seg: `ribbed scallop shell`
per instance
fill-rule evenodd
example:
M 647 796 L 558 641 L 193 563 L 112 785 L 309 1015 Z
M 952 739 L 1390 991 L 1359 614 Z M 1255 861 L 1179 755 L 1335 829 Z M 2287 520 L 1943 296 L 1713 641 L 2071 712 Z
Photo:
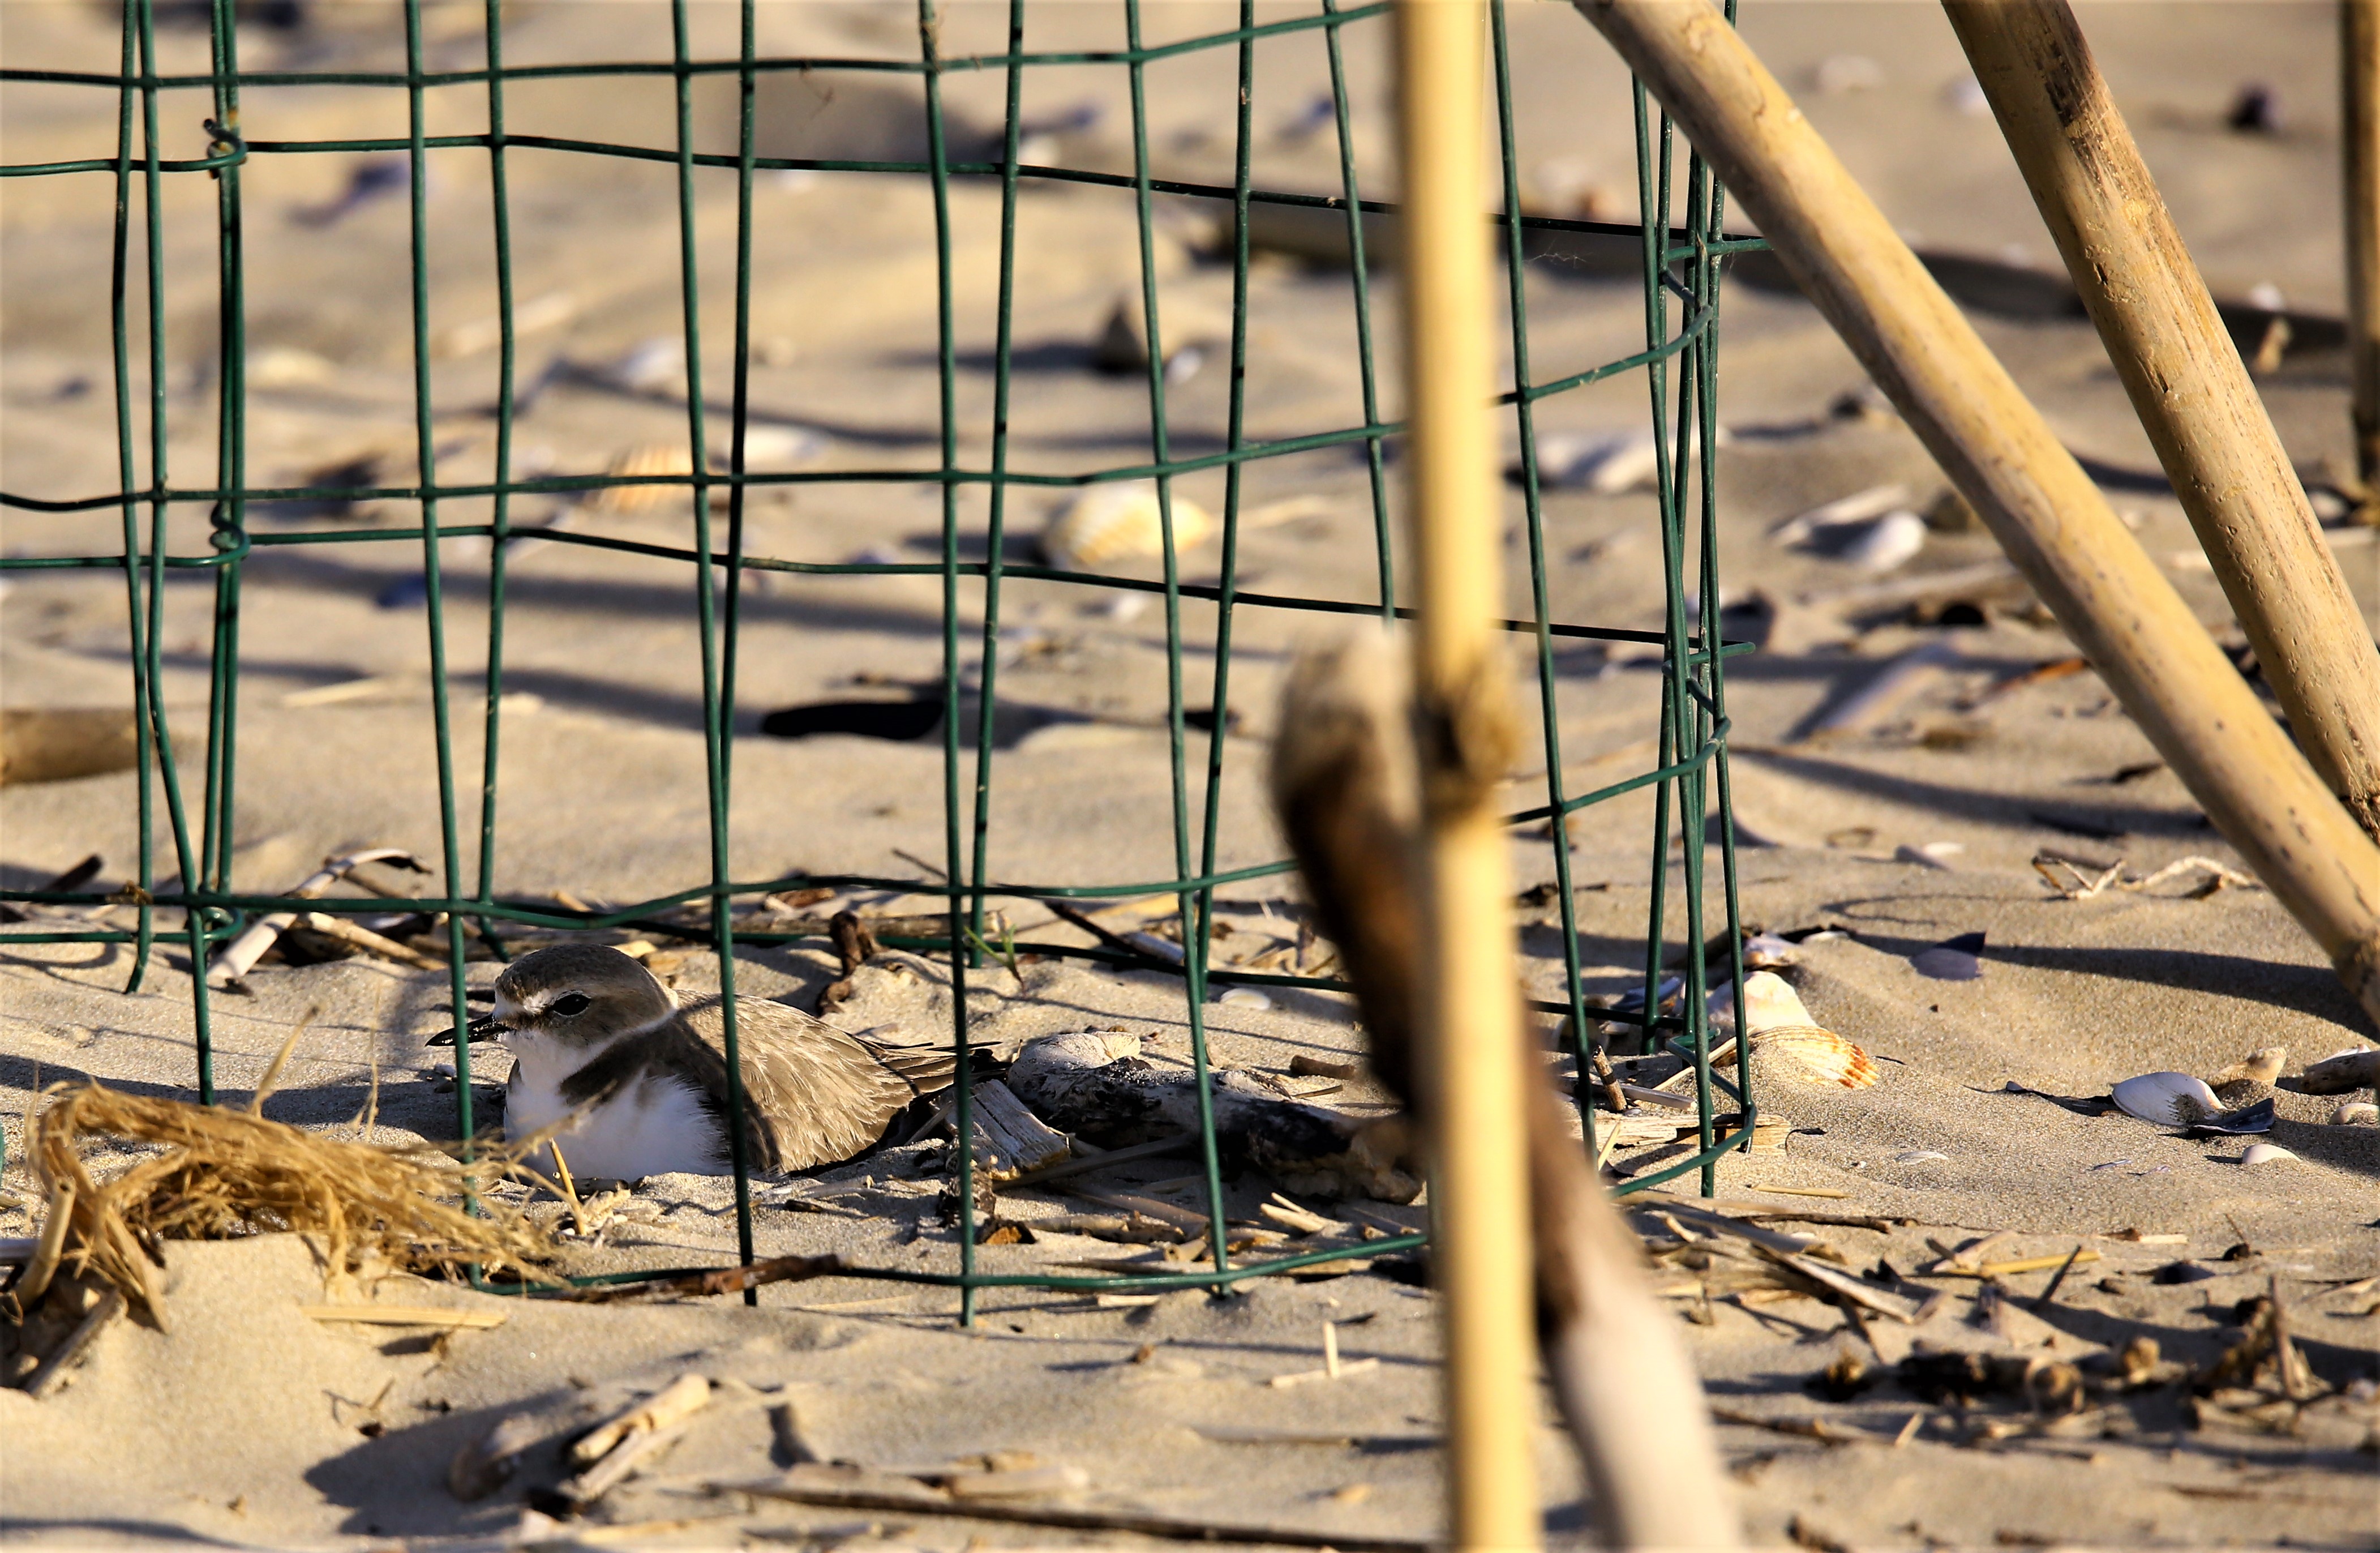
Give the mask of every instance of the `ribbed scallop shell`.
M 1163 554 L 1162 525 L 1154 481 L 1130 481 L 1093 485 L 1054 515 L 1040 537 L 1040 549 L 1052 566 L 1070 570 L 1100 570 L 1121 562 L 1159 557 Z M 1213 517 L 1177 492 L 1171 500 L 1176 554 L 1195 548 L 1215 531 Z
M 2141 1075 L 2115 1084 L 2110 1092 L 2117 1106 L 2128 1114 L 2159 1125 L 2187 1126 L 2217 1114 L 2222 1108 L 2219 1099 L 2205 1082 L 2193 1076 L 2173 1071 L 2161 1071 Z
M 613 459 L 605 473 L 615 477 L 686 476 L 694 472 L 686 443 L 647 443 L 625 450 Z M 663 485 L 607 486 L 596 492 L 590 505 L 596 511 L 616 513 L 645 512 L 673 502 L 683 503 L 689 499 L 687 486 Z
M 1755 1050 L 1787 1054 L 1814 1079 L 1853 1089 L 1872 1087 L 1880 1077 L 1875 1062 L 1861 1047 L 1840 1034 L 1818 1026 L 1792 986 L 1772 972 L 1755 972 L 1744 977 L 1744 1021 Z

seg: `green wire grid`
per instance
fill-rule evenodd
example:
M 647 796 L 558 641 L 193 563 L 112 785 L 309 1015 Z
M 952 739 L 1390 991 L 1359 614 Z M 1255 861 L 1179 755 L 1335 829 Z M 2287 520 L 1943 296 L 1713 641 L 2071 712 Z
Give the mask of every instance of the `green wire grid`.
M 119 490 L 61 501 L 0 492 L 0 507 L 121 515 L 115 553 L 0 558 L 0 569 L 120 569 L 125 580 L 140 767 L 137 928 L 8 932 L 13 942 L 132 943 L 136 989 L 168 911 L 189 948 L 198 1096 L 214 1103 L 207 960 L 254 914 L 278 911 L 438 912 L 446 920 L 459 1137 L 474 1137 L 464 964 L 467 919 L 502 950 L 497 923 L 582 930 L 633 927 L 694 937 L 698 930 L 657 913 L 704 900 L 723 989 L 732 1107 L 739 1114 L 734 945 L 783 943 L 793 935 L 735 925 L 735 899 L 804 885 L 886 887 L 945 897 L 949 932 L 889 944 L 948 955 L 953 984 L 957 1137 L 971 1136 L 965 978 L 982 964 L 986 902 L 992 897 L 1178 896 L 1186 947 L 1208 942 L 1218 886 L 1291 873 L 1290 862 L 1218 870 L 1233 619 L 1243 607 L 1397 617 L 1384 450 L 1403 429 L 1379 414 L 1364 218 L 1396 207 L 1361 197 L 1340 39 L 1348 26 L 1385 24 L 1388 4 L 1319 9 L 1260 26 L 1245 0 L 1235 29 L 1147 47 L 1138 0 L 1121 0 L 1128 47 L 1115 52 L 1028 53 L 1026 5 L 1011 0 L 1005 54 L 943 58 L 935 0 L 918 0 L 916 61 L 758 57 L 753 0 L 741 0 L 740 50 L 733 60 L 691 57 L 687 0 L 671 0 L 671 60 L 505 67 L 500 0 L 486 0 L 484 68 L 426 71 L 419 0 L 404 0 L 406 72 L 243 72 L 236 0 L 210 0 L 211 69 L 201 76 L 158 72 L 154 0 L 127 0 L 115 73 L 0 68 L 0 80 L 87 86 L 118 95 L 115 156 L 0 167 L 0 177 L 111 175 L 115 184 L 111 311 Z M 1726 741 L 1724 660 L 1746 645 L 1711 642 L 1695 626 L 1718 620 L 1714 465 L 1718 295 L 1723 260 L 1762 243 L 1723 236 L 1723 193 L 1698 154 L 1677 176 L 1670 123 L 1633 87 L 1640 225 L 1522 215 L 1504 0 L 1490 1 L 1513 384 L 1497 401 L 1517 420 L 1534 618 L 1503 625 L 1533 639 L 1545 740 L 1547 801 L 1508 819 L 1549 822 L 1564 948 L 1566 999 L 1534 1007 L 1565 1016 L 1584 1070 L 1592 1022 L 1635 1022 L 1694 1065 L 1700 1133 L 1692 1157 L 1620 1186 L 1632 1192 L 1693 1171 L 1709 1195 L 1718 1157 L 1754 1136 L 1745 1043 L 1731 1080 L 1712 1070 L 1706 1013 L 1707 854 L 1717 838 L 1730 978 L 1743 975 Z M 550 529 L 541 537 L 691 566 L 700 636 L 710 857 L 708 882 L 612 912 L 574 912 L 500 897 L 494 874 L 506 554 L 512 498 L 625 485 L 690 487 L 691 548 Z M 445 892 L 414 899 L 307 900 L 231 892 L 242 562 L 260 546 L 419 543 L 422 547 Z M 848 874 L 737 882 L 729 875 L 728 803 L 742 585 L 747 572 L 940 577 L 945 865 L 941 883 Z M 247 483 L 242 169 L 257 155 L 402 152 L 408 160 L 417 484 L 259 489 Z M 755 171 L 833 170 L 930 179 L 938 265 L 940 459 L 936 468 L 754 472 L 746 468 Z M 507 153 L 515 147 L 667 162 L 676 167 L 690 475 L 512 477 L 517 343 Z M 1093 886 L 995 883 L 990 862 L 1001 585 L 1010 578 L 1161 593 L 1166 628 L 1173 878 Z M 1130 189 L 1135 202 L 1152 432 L 1148 461 L 1084 474 L 1020 471 L 1010 464 L 1016 201 L 1026 178 Z M 1636 370 L 1645 374 L 1667 593 L 1663 630 L 1650 632 L 1551 621 L 1534 410 L 1543 399 Z M 1269 202 L 1344 214 L 1361 372 L 1363 424 L 1265 442 L 1245 432 L 1251 206 Z M 493 480 L 442 484 L 432 434 L 425 153 L 476 147 L 490 156 L 500 350 Z M 1245 592 L 1236 581 L 1243 471 L 1249 462 L 1334 446 L 1361 447 L 1369 479 L 1378 594 L 1368 604 Z M 1233 280 L 1227 436 L 1222 451 L 1177 459 L 1170 446 L 1152 202 L 1158 193 L 1229 202 Z M 216 184 L 222 393 L 212 483 L 175 485 L 167 462 L 162 195 L 165 175 L 210 177 Z M 1564 816 L 1648 786 L 1656 790 L 1642 1012 L 1590 1008 L 1584 993 Z M 1543 383 L 1532 381 L 1524 263 L 1532 243 L 1563 232 L 1630 239 L 1640 251 L 1645 347 L 1627 357 Z M 940 485 L 942 552 L 937 563 L 807 563 L 747 553 L 744 511 L 753 487 L 829 482 Z M 1210 1107 L 1204 1008 L 1210 983 L 1345 990 L 1334 979 L 1213 970 L 1192 952 L 1181 972 L 1201 1103 L 1212 1270 L 1136 1277 L 993 1275 L 977 1271 L 971 1149 L 953 1149 L 963 1213 L 955 1272 L 855 1267 L 844 1275 L 959 1288 L 965 1320 L 979 1289 L 1013 1286 L 1089 1290 L 1220 1285 L 1345 1256 L 1345 1247 L 1232 1266 Z M 772 72 L 908 74 L 922 84 L 928 159 L 905 162 L 761 157 L 755 153 L 755 83 Z M 1555 696 L 1555 638 L 1654 643 L 1663 649 L 1658 752 L 1652 768 L 1582 795 L 1565 792 Z M 1011 488 L 1153 478 L 1167 544 L 1162 581 L 1120 579 L 1005 561 L 1002 549 Z M 1253 189 L 1255 50 L 1265 40 L 1318 29 L 1328 55 L 1341 189 L 1331 196 Z M 992 435 L 988 466 L 960 460 L 949 190 L 953 177 L 998 179 L 1002 207 Z M 1228 187 L 1160 179 L 1150 173 L 1145 73 L 1154 61 L 1221 47 L 1237 51 L 1234 181 Z M 1020 163 L 1022 81 L 1036 67 L 1118 67 L 1129 74 L 1134 167 L 1130 176 Z M 506 132 L 505 89 L 512 80 L 665 76 L 675 83 L 675 151 Z M 484 723 L 476 881 L 465 891 L 441 542 L 492 540 L 487 674 L 474 690 Z M 697 167 L 737 172 L 734 385 L 727 469 L 709 469 L 695 225 Z M 158 685 L 164 580 L 176 568 L 211 571 L 215 589 L 202 782 L 194 816 L 177 770 Z M 251 142 L 238 129 L 241 88 L 301 84 L 404 91 L 410 114 L 405 138 Z M 1173 480 L 1218 467 L 1224 473 L 1220 584 L 1184 583 L 1172 545 Z M 1192 826 L 1181 605 L 1186 597 L 1216 605 L 1215 663 L 1200 824 Z M 941 90 L 945 75 L 1004 71 L 1005 125 L 999 162 L 951 160 Z M 419 527 L 257 534 L 245 520 L 253 502 L 369 499 L 415 504 Z M 139 483 L 128 299 L 137 188 L 147 299 L 149 481 Z M 982 581 L 980 731 L 971 752 L 960 740 L 961 580 Z M 703 76 L 734 76 L 740 92 L 735 155 L 694 152 L 693 86 Z M 473 83 L 486 90 L 487 133 L 432 137 L 423 128 L 426 91 Z M 162 96 L 206 92 L 208 154 L 181 161 L 160 155 Z M 1661 997 L 1671 829 L 1682 849 L 1683 975 L 1672 1003 Z M 959 559 L 958 488 L 990 487 L 989 558 Z M 731 1128 L 740 1260 L 754 1261 L 748 1162 L 741 1126 Z M 167 511 L 200 504 L 211 517 L 206 554 L 169 553 Z M 1016 951 L 1164 969 L 1107 948 L 1018 943 Z M 156 806 L 161 794 L 180 889 L 157 892 Z M 491 497 L 490 522 L 442 523 L 442 502 Z M 89 896 L 0 890 L 0 901 L 88 904 Z M 726 486 L 724 549 L 711 518 L 711 486 Z M 1366 1245 L 1372 1256 L 1425 1244 L 1413 1234 Z M 1736 1131 L 1716 1136 L 1720 1098 L 1739 1107 Z

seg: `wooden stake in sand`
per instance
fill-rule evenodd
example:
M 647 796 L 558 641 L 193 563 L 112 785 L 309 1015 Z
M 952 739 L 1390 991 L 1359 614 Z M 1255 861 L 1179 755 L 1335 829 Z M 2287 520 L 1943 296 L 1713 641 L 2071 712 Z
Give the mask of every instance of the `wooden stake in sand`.
M 1574 0 L 1709 159 L 1798 283 L 1844 339 L 2210 817 L 2325 952 L 2365 1009 L 2380 1019 L 2380 850 L 2340 804 L 2205 632 L 2192 611 L 1905 242 L 1716 7 L 1648 0 Z
M 2380 478 L 2380 0 L 2338 0 L 2342 143 L 2348 272 L 2348 324 L 2358 473 L 2367 487 Z M 2364 495 L 2367 521 L 2373 496 L 2368 490 Z
M 1438 1282 L 1444 1298 L 1451 1541 L 1460 1548 L 1529 1548 L 1539 1545 L 1541 1519 L 1531 1445 L 1536 1412 L 1520 1021 L 1504 828 L 1491 801 L 1518 743 L 1492 623 L 1500 617 L 1499 483 L 1490 422 L 1488 250 L 1481 184 L 1485 11 L 1478 0 L 1408 0 L 1395 10 L 1403 244 L 1407 398 L 1412 428 L 1411 520 L 1415 549 L 1415 695 L 1423 726 L 1423 956 L 1417 1019 L 1420 1061 L 1431 1070 Z
M 2067 0 L 1945 0 L 1946 11 L 2120 378 L 2261 665 L 2313 766 L 2367 833 L 2380 838 L 2380 655 L 2267 412 L 2098 69 Z M 2365 413 L 2360 350 L 2357 414 Z

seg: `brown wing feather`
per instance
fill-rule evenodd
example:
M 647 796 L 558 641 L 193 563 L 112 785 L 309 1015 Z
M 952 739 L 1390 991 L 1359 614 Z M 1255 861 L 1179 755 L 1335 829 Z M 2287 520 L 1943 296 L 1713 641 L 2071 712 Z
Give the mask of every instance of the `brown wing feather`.
M 744 998 L 737 1001 L 738 1048 L 759 1162 L 772 1169 L 788 1171 L 843 1162 L 877 1143 L 893 1118 L 920 1092 L 917 1085 L 880 1058 L 880 1047 L 850 1035 L 791 1006 L 764 999 Z M 714 1054 L 724 1055 L 723 1023 L 718 997 L 690 1003 L 683 1011 L 686 1024 Z M 724 1111 L 722 1067 L 720 1103 Z

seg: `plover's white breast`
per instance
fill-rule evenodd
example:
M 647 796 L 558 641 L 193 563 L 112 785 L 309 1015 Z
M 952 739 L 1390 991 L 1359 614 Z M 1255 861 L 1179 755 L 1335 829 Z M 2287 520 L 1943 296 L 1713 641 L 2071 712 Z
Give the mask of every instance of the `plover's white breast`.
M 563 1096 L 562 1083 L 594 1054 L 561 1052 L 548 1042 L 515 1038 L 516 1067 L 507 1086 L 505 1133 L 516 1141 L 560 1123 L 564 1154 L 574 1175 L 631 1180 L 664 1173 L 722 1174 L 729 1169 L 723 1136 L 695 1086 L 662 1070 L 648 1068 L 600 1102 L 580 1110 Z M 528 1157 L 531 1168 L 552 1173 L 552 1149 L 540 1148 Z

